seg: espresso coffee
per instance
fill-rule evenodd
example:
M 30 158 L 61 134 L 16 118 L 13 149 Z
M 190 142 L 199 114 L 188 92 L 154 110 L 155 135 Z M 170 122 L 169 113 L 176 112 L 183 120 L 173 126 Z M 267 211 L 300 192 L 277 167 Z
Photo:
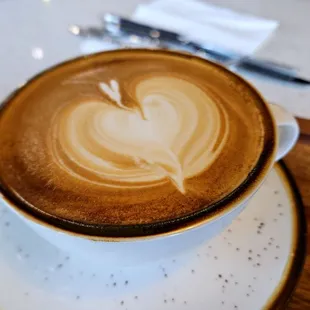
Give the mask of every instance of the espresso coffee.
M 221 67 L 192 56 L 166 52 L 139 50 L 125 50 L 103 53 L 87 58 L 82 58 L 62 64 L 37 77 L 20 90 L 3 106 L 0 116 L 0 177 L 1 189 L 20 208 L 53 224 L 79 231 L 80 227 L 92 234 L 110 227 L 149 227 L 154 224 L 162 225 L 180 219 L 189 219 L 192 215 L 209 210 L 228 197 L 240 195 L 247 182 L 264 163 L 274 146 L 274 130 L 272 121 L 265 105 L 257 93 L 241 79 Z

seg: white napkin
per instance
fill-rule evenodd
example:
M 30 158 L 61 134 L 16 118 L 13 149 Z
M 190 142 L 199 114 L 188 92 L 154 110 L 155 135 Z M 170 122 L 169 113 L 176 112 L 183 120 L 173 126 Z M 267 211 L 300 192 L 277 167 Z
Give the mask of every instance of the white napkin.
M 246 55 L 250 54 L 263 43 L 278 26 L 277 21 L 269 20 L 235 12 L 232 10 L 193 0 L 192 1 L 184 0 L 158 0 L 151 3 L 138 6 L 132 17 L 136 21 L 169 30 L 175 31 L 193 40 L 209 46 L 222 47 L 228 50 L 232 50 Z
M 278 25 L 277 21 L 269 20 L 235 12 L 229 9 L 223 8 L 193 0 L 156 0 L 148 4 L 143 4 L 138 6 L 132 16 L 132 19 L 142 23 L 177 32 L 201 43 L 210 46 L 221 47 L 247 55 L 253 53 L 270 35 L 275 30 Z M 91 39 L 82 41 L 81 50 L 84 54 L 96 52 L 101 50 L 116 49 L 117 45 L 98 40 Z

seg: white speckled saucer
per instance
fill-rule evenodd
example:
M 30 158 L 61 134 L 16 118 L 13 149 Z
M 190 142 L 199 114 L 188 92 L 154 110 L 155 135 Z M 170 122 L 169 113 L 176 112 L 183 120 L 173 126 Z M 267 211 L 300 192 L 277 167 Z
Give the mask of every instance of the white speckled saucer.
M 139 267 L 121 269 L 108 267 L 104 265 L 94 265 L 62 252 L 47 243 L 33 232 L 20 220 L 5 208 L 0 208 L 0 310 L 54 310 L 85 309 L 130 310 L 187 309 L 196 310 L 239 309 L 252 310 L 265 308 L 282 309 L 294 287 L 303 264 L 305 249 L 305 227 L 302 208 L 297 190 L 283 166 L 277 164 L 265 183 L 245 210 L 226 231 L 211 241 L 202 245 L 195 252 Z

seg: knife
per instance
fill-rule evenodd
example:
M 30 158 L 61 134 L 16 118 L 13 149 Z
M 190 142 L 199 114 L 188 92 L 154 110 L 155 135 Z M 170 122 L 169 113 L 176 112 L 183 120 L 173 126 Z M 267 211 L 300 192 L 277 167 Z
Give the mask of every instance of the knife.
M 134 36 L 156 42 L 163 45 L 171 46 L 175 48 L 186 49 L 190 51 L 202 53 L 213 61 L 218 62 L 229 67 L 234 67 L 253 73 L 273 78 L 298 84 L 310 85 L 310 81 L 296 75 L 295 70 L 285 65 L 276 63 L 269 61 L 256 59 L 248 56 L 240 55 L 234 52 L 223 49 L 209 47 L 193 41 L 175 32 L 153 27 L 133 21 L 123 17 L 109 13 L 103 16 L 103 25 L 106 32 L 113 36 Z

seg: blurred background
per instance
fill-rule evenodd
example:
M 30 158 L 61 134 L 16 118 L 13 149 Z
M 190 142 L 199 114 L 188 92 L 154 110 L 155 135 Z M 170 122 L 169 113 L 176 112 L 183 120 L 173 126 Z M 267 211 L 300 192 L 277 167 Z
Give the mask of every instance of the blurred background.
M 231 51 L 236 51 L 243 56 L 254 55 L 258 58 L 279 63 L 296 70 L 299 76 L 310 80 L 310 41 L 308 33 L 309 23 L 310 2 L 305 0 L 237 0 L 233 1 L 225 0 L 212 1 L 170 0 L 157 1 L 121 0 L 108 1 L 94 0 L 89 3 L 81 0 L 0 0 L 0 72 L 1 76 L 0 91 L 0 99 L 5 96 L 18 85 L 24 83 L 29 77 L 47 67 L 72 57 L 104 49 L 115 48 L 115 45 L 99 42 L 101 40 L 87 39 L 72 35 L 68 30 L 69 25 L 78 25 L 82 27 L 101 27 L 104 14 L 110 12 L 153 26 L 161 26 L 169 30 L 173 30 L 205 45 L 215 44 L 217 48 L 225 48 Z M 296 115 L 306 118 L 310 118 L 309 100 L 310 88 L 263 77 L 242 72 L 263 94 L 268 100 L 281 104 Z

